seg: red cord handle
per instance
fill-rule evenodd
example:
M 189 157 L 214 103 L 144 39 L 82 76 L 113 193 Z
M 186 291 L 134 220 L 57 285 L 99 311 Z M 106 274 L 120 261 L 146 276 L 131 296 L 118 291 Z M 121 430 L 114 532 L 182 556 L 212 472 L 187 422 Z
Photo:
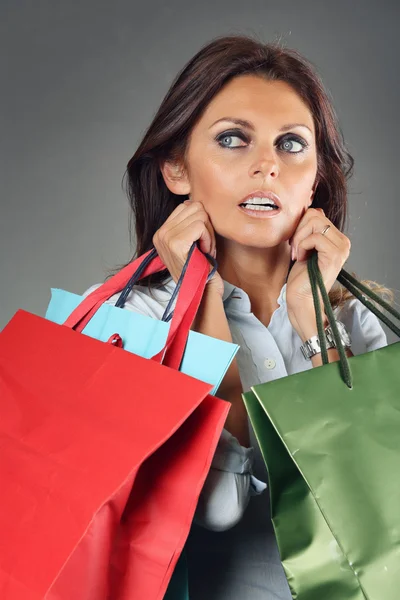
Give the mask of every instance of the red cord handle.
M 210 269 L 210 265 L 207 259 L 196 246 L 187 267 L 181 287 L 177 296 L 175 309 L 171 321 L 168 336 L 164 348 L 151 359 L 176 369 L 180 366 L 190 329 L 202 298 Z M 62 324 L 80 333 L 106 300 L 123 289 L 151 251 L 149 251 L 126 266 L 96 289 L 83 300 Z M 161 271 L 166 268 L 160 257 L 156 256 L 142 273 L 140 279 L 157 272 Z

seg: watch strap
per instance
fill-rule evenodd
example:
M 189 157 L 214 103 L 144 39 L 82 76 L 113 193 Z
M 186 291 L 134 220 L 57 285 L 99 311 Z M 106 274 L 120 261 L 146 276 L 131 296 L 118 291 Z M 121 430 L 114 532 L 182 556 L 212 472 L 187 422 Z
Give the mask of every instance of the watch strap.
M 300 347 L 303 354 L 306 359 L 309 360 L 317 354 L 322 352 L 319 336 L 315 335 L 310 338 L 304 342 L 304 344 Z M 336 321 L 337 324 L 340 325 L 339 332 L 341 335 L 341 341 L 344 348 L 346 349 L 350 348 L 349 341 L 350 341 L 350 337 L 344 324 L 340 321 Z M 336 348 L 336 346 L 332 332 L 331 326 L 329 324 L 324 331 L 326 342 L 326 349 Z M 345 333 L 345 337 L 343 337 L 343 333 Z
M 302 352 L 304 357 L 309 360 L 317 354 L 321 353 L 321 348 L 319 336 L 315 335 L 308 339 L 304 343 L 300 348 Z M 335 346 L 334 342 L 327 340 L 326 345 L 327 343 L 327 349 L 334 348 Z

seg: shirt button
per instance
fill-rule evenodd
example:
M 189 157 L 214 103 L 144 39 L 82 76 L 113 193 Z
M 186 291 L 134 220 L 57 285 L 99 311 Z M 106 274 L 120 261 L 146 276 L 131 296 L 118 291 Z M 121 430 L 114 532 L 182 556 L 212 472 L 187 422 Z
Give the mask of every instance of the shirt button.
M 268 369 L 274 369 L 276 365 L 276 361 L 273 359 L 266 359 L 264 362 L 265 367 Z

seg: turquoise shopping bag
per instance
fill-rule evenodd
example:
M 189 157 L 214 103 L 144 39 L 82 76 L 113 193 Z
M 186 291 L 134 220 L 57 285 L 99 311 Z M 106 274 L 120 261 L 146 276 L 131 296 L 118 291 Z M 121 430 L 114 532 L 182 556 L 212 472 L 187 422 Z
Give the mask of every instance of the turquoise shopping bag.
M 170 329 L 169 319 L 171 314 L 167 315 L 165 321 L 154 319 L 148 316 L 103 303 L 81 332 L 106 343 L 116 331 L 121 336 L 123 349 L 146 358 L 150 358 L 157 354 L 165 346 Z M 209 383 L 213 386 L 211 394 L 215 394 L 239 347 L 238 345 L 207 336 L 190 330 L 182 362 L 179 370 L 184 373 L 202 381 Z M 51 298 L 45 316 L 48 320 L 61 324 L 65 322 L 68 317 L 83 301 L 85 297 L 60 289 L 51 288 Z M 121 293 L 121 297 L 126 295 L 143 274 L 138 268 Z M 185 268 L 176 288 L 174 296 L 179 292 L 185 275 Z M 119 291 L 117 283 L 108 294 L 110 296 Z M 155 259 L 154 251 L 149 257 Z M 191 257 L 190 253 L 186 265 Z M 150 259 L 148 266 L 152 263 Z
M 121 337 L 124 349 L 145 358 L 150 358 L 159 352 L 165 345 L 170 326 L 169 322 L 160 321 L 144 315 L 110 305 L 103 304 L 81 333 L 105 342 L 117 331 Z M 180 369 L 184 373 L 213 385 L 213 389 L 211 393 L 215 395 L 217 389 L 238 349 L 237 345 L 204 335 L 194 331 L 190 331 L 186 348 Z M 51 297 L 45 317 L 61 325 L 78 305 L 83 301 L 85 297 L 60 289 L 51 289 Z

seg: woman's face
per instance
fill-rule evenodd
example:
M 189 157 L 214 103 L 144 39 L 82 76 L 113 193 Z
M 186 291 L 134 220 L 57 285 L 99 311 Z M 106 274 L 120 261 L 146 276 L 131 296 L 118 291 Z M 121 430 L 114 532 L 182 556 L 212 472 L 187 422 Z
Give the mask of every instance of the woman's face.
M 286 83 L 279 81 L 268 81 L 253 75 L 246 75 L 233 78 L 212 100 L 191 133 L 187 154 L 186 193 L 190 193 L 191 200 L 202 201 L 217 234 L 240 244 L 253 247 L 273 247 L 291 238 L 301 217 L 312 201 L 313 188 L 317 172 L 317 158 L 314 123 L 311 112 L 292 88 Z M 270 191 L 279 196 L 281 211 L 255 210 L 247 209 L 240 206 L 244 198 L 257 190 L 266 192 Z M 238 124 L 233 119 L 248 122 Z

